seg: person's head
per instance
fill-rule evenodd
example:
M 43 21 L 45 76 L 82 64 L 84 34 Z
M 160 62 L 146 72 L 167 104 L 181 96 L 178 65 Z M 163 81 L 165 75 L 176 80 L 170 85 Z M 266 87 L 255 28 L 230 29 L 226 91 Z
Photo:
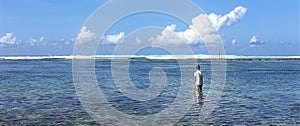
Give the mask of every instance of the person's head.
M 200 70 L 200 66 L 199 63 L 196 67 L 197 70 Z

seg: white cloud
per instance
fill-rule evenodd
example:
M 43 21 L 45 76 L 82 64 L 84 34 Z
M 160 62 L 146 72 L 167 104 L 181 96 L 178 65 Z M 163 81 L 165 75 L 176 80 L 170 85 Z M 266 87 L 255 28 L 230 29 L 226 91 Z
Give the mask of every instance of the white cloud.
M 59 40 L 61 45 L 63 45 L 67 46 L 75 42 L 75 39 L 73 38 L 68 39 L 62 38 Z
M 125 33 L 123 32 L 118 33 L 120 34 L 108 35 L 105 37 L 107 42 L 110 43 L 116 44 L 123 40 L 123 39 L 125 35 Z
M 258 40 L 256 36 L 254 35 L 249 41 L 250 46 L 253 47 L 258 46 L 263 44 L 265 42 L 262 40 Z
M 17 44 L 16 37 L 13 37 L 13 33 L 6 33 L 6 35 L 4 35 L 4 36 L 0 38 L 0 44 L 11 45 Z
M 45 36 L 37 37 L 31 37 L 27 40 L 24 41 L 24 43 L 20 43 L 23 41 L 16 39 L 18 38 L 14 37 L 13 33 L 6 33 L 4 36 L 0 37 L 0 47 L 2 47 L 8 45 L 12 45 L 29 46 L 52 46 L 54 42 L 55 43 L 59 41 L 63 44 L 68 45 L 73 42 L 74 42 L 74 38 L 70 39 L 63 39 L 52 41 L 48 41 Z
M 192 23 L 189 27 L 189 28 L 183 31 L 175 32 L 176 26 L 177 25 L 173 24 L 168 26 L 161 32 L 161 34 L 153 38 L 148 39 L 150 42 L 155 45 L 160 44 L 184 44 L 182 43 L 191 44 L 195 44 L 200 43 L 202 39 L 204 42 L 211 43 L 218 41 L 219 37 L 217 31 L 219 31 L 221 27 L 225 26 L 230 26 L 234 23 L 237 22 L 245 15 L 247 8 L 240 6 L 238 6 L 233 10 L 229 13 L 223 16 L 221 15 L 217 15 L 213 13 L 209 14 L 210 15 L 201 14 L 196 17 L 192 19 Z M 210 26 L 214 26 L 215 30 L 214 28 Z M 198 28 L 198 33 L 197 31 Z
M 45 37 L 43 36 L 41 37 L 40 37 L 39 41 L 42 42 L 46 41 L 45 40 Z
M 26 42 L 28 43 L 32 46 L 38 46 L 43 45 L 41 46 L 46 46 L 47 44 L 46 38 L 43 36 L 39 37 L 41 38 L 36 38 L 32 37 Z
M 28 42 L 29 42 L 31 46 L 33 46 L 37 45 L 37 40 L 33 38 L 30 38 Z
M 255 35 L 250 39 L 250 44 L 253 44 L 257 43 L 257 39 Z
M 40 36 L 39 42 L 41 45 L 46 46 L 47 44 L 46 40 L 44 36 L 42 36 L 41 38 Z
M 210 27 L 210 22 L 206 15 L 202 14 L 200 14 L 200 15 L 192 19 L 192 25 L 189 26 L 189 28 L 183 31 L 177 32 L 175 31 L 176 27 L 176 25 L 174 24 L 167 26 L 161 33 L 161 34 L 154 38 L 151 38 L 150 41 L 153 44 L 177 44 L 177 45 L 185 43 L 188 44 L 196 44 L 200 42 L 201 40 L 205 41 L 203 42 L 212 43 L 218 40 L 219 37 L 217 33 L 213 27 Z M 196 29 L 200 29 L 198 31 L 198 33 Z
M 82 43 L 94 41 L 96 38 L 96 37 L 95 33 L 94 33 L 87 29 L 88 28 L 84 26 L 84 27 L 81 28 L 80 32 L 77 37 L 76 39 L 80 45 L 81 43 L 82 45 Z
M 246 14 L 247 8 L 246 8 L 242 6 L 239 6 L 237 7 L 229 13 L 223 16 L 221 15 L 217 15 L 213 13 L 209 14 L 208 17 L 212 23 L 212 25 L 217 29 L 215 30 L 220 30 L 220 28 L 221 28 L 226 25 L 226 26 L 230 26 L 234 23 L 237 22 Z
M 173 24 L 171 25 L 166 27 L 161 33 L 162 34 L 155 37 L 157 38 L 150 38 L 149 41 L 153 44 L 155 45 L 160 44 L 181 44 L 184 40 L 185 39 L 179 36 L 182 35 L 183 32 L 175 32 L 176 27 L 177 26 Z
M 237 43 L 236 39 L 233 39 L 232 42 L 233 45 L 236 45 Z
M 246 14 L 247 8 L 246 8 L 242 6 L 239 6 L 237 7 L 232 11 L 228 14 L 226 15 L 228 18 L 228 22 L 226 22 L 227 27 L 228 26 L 230 26 L 234 23 L 237 22 Z
M 89 29 L 85 26 L 81 28 L 80 32 L 77 37 L 76 40 L 79 44 L 83 43 L 96 41 L 96 37 L 95 33 L 89 30 L 87 30 Z M 102 37 L 101 39 L 105 39 L 106 44 L 109 43 L 117 44 L 118 43 L 124 38 L 125 34 L 126 33 L 122 32 L 121 33 L 113 35 L 107 35 L 106 37 Z M 69 43 L 73 40 L 70 41 L 65 43 L 65 45 L 71 44 Z
M 75 39 L 73 38 L 70 39 L 65 41 L 64 44 L 67 45 L 72 44 L 70 43 L 74 42 Z

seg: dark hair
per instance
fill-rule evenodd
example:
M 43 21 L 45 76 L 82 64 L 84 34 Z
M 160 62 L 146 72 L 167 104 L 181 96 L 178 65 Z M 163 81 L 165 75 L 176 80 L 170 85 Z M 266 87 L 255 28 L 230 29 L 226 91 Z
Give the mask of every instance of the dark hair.
M 199 70 L 200 70 L 200 66 L 199 64 L 195 67 Z

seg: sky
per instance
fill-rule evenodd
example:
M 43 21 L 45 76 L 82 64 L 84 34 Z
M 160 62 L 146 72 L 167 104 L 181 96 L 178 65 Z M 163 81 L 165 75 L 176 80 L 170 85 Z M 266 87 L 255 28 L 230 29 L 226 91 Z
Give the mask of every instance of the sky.
M 93 32 L 83 25 L 94 11 L 108 1 L 102 0 L 4 0 L 0 0 L 0 56 L 11 55 L 72 55 L 75 42 L 92 36 Z M 288 2 L 283 0 L 228 0 L 224 1 L 216 0 L 193 0 L 192 2 L 204 11 L 210 22 L 220 36 L 225 50 L 225 54 L 230 55 L 277 55 L 281 56 L 292 55 L 300 56 L 300 47 L 299 0 L 289 0 Z M 131 15 L 119 20 L 112 26 L 108 30 L 102 38 L 101 44 L 98 49 L 97 54 L 112 54 L 117 45 L 123 42 L 126 37 L 133 34 L 136 30 L 151 26 L 161 27 L 161 33 L 147 40 L 150 44 L 163 44 L 166 46 L 186 44 L 190 45 L 195 54 L 208 54 L 203 41 L 213 43 L 215 40 L 209 32 L 204 30 L 200 30 L 200 35 L 192 29 L 206 22 L 201 21 L 201 14 L 194 16 L 188 24 L 177 18 L 166 14 L 151 12 L 144 12 Z M 154 47 L 150 47 L 141 51 L 141 54 L 163 54 L 164 52 Z M 183 7 L 175 2 L 168 5 L 176 8 L 177 7 Z M 127 1 L 119 0 L 120 5 Z M 136 36 L 136 42 L 141 41 Z M 120 11 L 116 7 L 113 11 Z M 100 20 L 106 20 L 105 16 Z

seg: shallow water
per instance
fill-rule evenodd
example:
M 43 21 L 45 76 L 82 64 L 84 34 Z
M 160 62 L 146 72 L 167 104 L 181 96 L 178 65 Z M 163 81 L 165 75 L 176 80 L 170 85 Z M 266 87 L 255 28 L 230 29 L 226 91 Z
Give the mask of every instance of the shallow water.
M 202 122 L 199 121 L 199 112 L 209 89 L 211 78 L 211 65 L 209 61 L 199 61 L 202 71 L 205 75 L 204 82 L 204 93 L 199 103 L 194 103 L 190 110 L 176 125 L 282 125 L 300 125 L 300 91 L 300 61 L 227 61 L 226 80 L 222 96 L 218 104 L 214 110 L 206 120 Z M 60 60 L 49 59 L 45 60 L 0 60 L 0 125 L 28 125 L 41 124 L 50 125 L 54 124 L 75 125 L 98 125 L 83 108 L 76 93 L 72 75 L 72 60 Z M 111 62 L 107 60 L 103 61 L 96 61 L 96 70 L 97 80 L 102 91 L 111 105 L 123 113 L 135 115 L 149 115 L 158 113 L 167 108 L 173 102 L 180 87 L 180 71 L 192 64 L 186 64 L 180 68 L 177 62 L 160 60 L 156 61 L 142 60 L 132 61 L 130 64 L 129 75 L 132 82 L 138 89 L 145 89 L 150 86 L 149 71 L 154 67 L 159 67 L 163 69 L 167 75 L 166 86 L 159 96 L 146 102 L 140 102 L 129 98 L 123 95 L 116 87 L 112 78 L 111 69 Z M 184 71 L 191 73 L 191 80 L 194 71 Z M 109 121 L 104 124 L 111 124 Z

